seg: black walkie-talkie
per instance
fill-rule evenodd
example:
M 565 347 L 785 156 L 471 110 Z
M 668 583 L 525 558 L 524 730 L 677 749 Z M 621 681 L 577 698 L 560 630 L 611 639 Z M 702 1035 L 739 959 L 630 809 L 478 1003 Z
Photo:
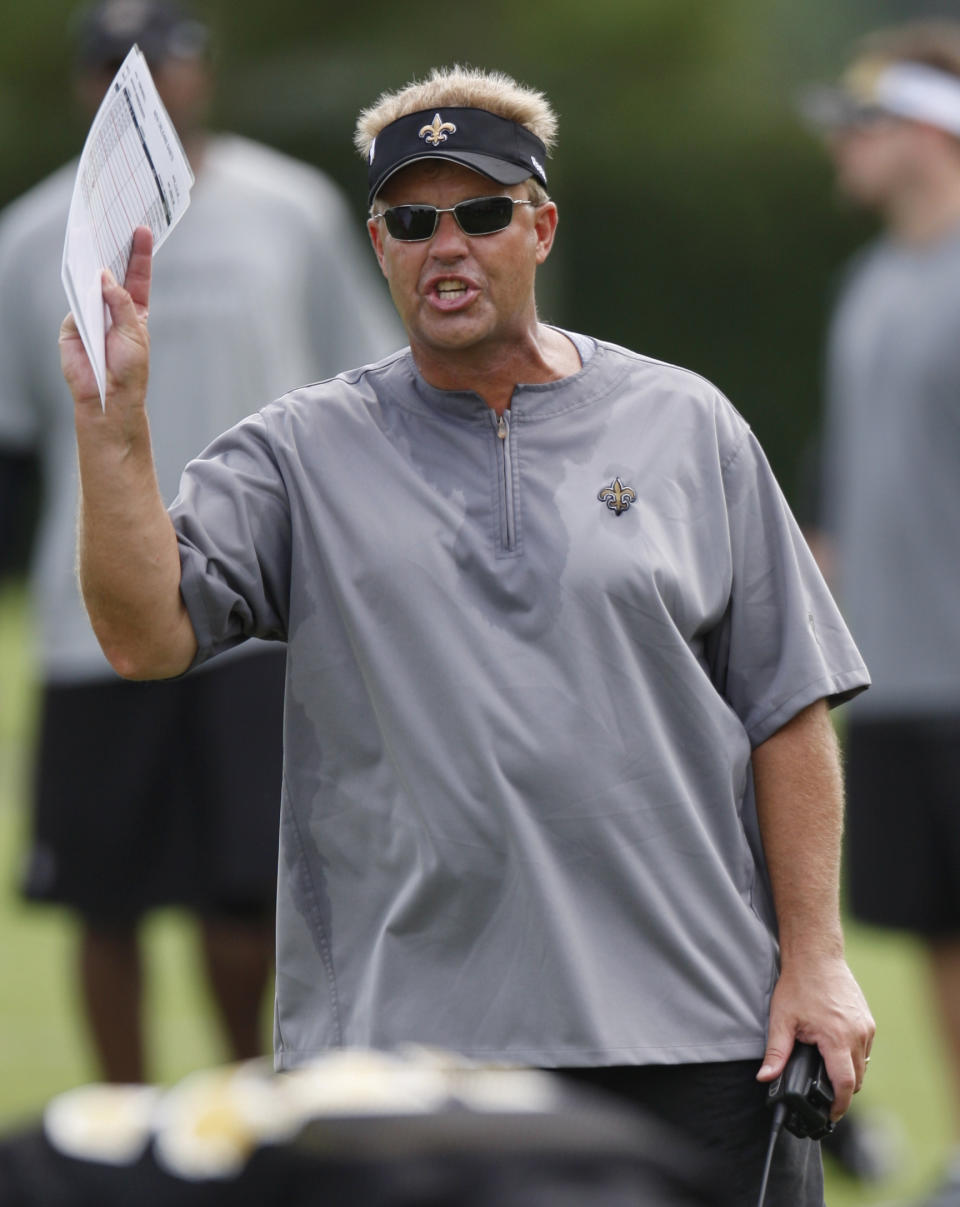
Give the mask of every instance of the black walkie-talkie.
M 823 1059 L 817 1046 L 796 1042 L 784 1071 L 769 1087 L 768 1106 L 775 1107 L 781 1103 L 787 1105 L 783 1125 L 792 1133 L 801 1138 L 820 1139 L 833 1130 L 834 1125 L 830 1119 L 830 1112 L 834 1099 L 833 1087 L 826 1073 Z
M 757 1207 L 763 1207 L 775 1146 L 781 1130 L 784 1126 L 797 1137 L 819 1140 L 835 1128 L 829 1116 L 835 1095 L 820 1052 L 816 1046 L 797 1041 L 785 1068 L 769 1088 L 767 1102 L 775 1113 Z

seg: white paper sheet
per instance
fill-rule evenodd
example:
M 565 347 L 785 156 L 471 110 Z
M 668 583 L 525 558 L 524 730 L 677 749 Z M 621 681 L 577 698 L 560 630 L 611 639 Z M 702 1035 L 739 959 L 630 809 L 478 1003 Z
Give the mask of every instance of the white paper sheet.
M 68 219 L 62 262 L 62 282 L 99 387 L 101 402 L 105 406 L 106 384 L 105 339 L 111 320 L 101 297 L 101 271 L 108 266 L 117 280 L 123 283 L 135 228 L 141 224 L 152 228 L 155 253 L 187 209 L 194 177 L 175 130 L 159 96 L 142 52 L 134 45 L 116 75 L 94 119 L 81 155 Z

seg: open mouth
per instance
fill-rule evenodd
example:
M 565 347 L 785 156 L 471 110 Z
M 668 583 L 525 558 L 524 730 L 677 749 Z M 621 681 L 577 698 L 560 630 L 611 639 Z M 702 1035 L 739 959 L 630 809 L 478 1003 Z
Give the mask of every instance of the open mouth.
M 452 301 L 459 300 L 467 296 L 468 288 L 464 282 L 457 280 L 440 280 L 435 287 L 435 292 L 440 299 L 446 301 Z

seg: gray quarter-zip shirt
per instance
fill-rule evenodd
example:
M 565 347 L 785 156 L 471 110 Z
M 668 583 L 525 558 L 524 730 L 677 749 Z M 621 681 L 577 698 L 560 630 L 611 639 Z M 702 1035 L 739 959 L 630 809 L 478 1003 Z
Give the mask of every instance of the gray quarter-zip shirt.
M 752 794 L 750 751 L 817 698 L 844 699 L 869 683 L 866 670 L 747 425 L 715 387 L 696 375 L 611 345 L 572 335 L 585 364 L 579 373 L 555 383 L 518 387 L 501 422 L 476 394 L 433 389 L 418 373 L 408 352 L 280 398 L 224 435 L 188 467 L 172 512 L 180 543 L 184 596 L 200 643 L 199 662 L 252 635 L 288 641 L 277 957 L 276 1046 L 278 1066 L 292 1067 L 335 1045 L 437 1044 L 477 1059 L 557 1066 L 734 1060 L 761 1056 L 777 958 L 776 934 Z

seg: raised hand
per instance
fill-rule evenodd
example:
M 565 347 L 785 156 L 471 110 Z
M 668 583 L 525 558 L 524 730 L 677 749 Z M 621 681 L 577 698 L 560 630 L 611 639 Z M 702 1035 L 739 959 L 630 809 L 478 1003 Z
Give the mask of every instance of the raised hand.
M 122 409 L 142 407 L 146 395 L 149 361 L 149 340 L 147 321 L 152 263 L 152 234 L 147 227 L 139 227 L 134 233 L 131 253 L 123 286 L 119 285 L 107 269 L 103 274 L 103 297 L 109 309 L 113 324 L 106 336 L 107 410 L 111 411 L 111 404 Z M 62 323 L 59 339 L 62 371 L 79 410 L 95 407 L 100 412 L 100 397 L 94 373 L 71 312 Z
M 197 642 L 179 591 L 180 565 L 176 535 L 157 486 L 145 403 L 149 358 L 147 319 L 151 272 L 152 236 L 148 228 L 137 228 L 123 287 L 104 273 L 103 296 L 114 321 L 106 340 L 107 385 L 105 411 L 102 407 L 95 377 L 72 316 L 61 325 L 60 344 L 63 371 L 74 397 L 78 459 L 81 487 L 78 532 L 78 565 L 80 584 L 92 625 L 107 658 L 121 675 L 131 678 L 160 678 L 181 673 L 190 665 Z

